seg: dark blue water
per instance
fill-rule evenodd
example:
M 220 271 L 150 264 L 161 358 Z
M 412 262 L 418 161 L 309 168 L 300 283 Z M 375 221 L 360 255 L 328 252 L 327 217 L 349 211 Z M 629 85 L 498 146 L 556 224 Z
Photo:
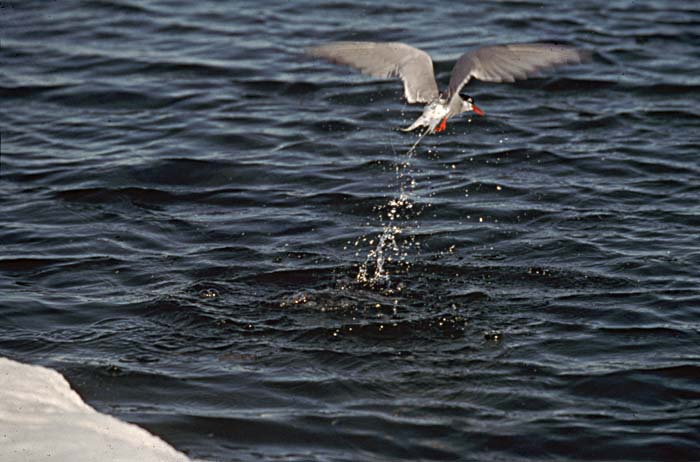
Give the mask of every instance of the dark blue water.
M 146 428 L 195 458 L 222 461 L 470 460 L 475 461 L 608 460 L 697 460 L 700 448 L 700 28 L 698 2 L 584 1 L 580 2 L 492 1 L 462 7 L 437 1 L 367 2 L 150 2 L 107 1 L 1 2 L 0 355 L 57 368 L 91 405 Z M 430 51 L 443 86 L 455 57 L 475 44 L 551 40 L 594 51 L 592 63 L 560 70 L 545 78 L 510 85 L 475 82 L 467 89 L 488 116 L 452 119 L 445 134 L 426 137 L 413 155 L 405 154 L 417 137 L 392 130 L 415 120 L 421 109 L 401 103 L 401 83 L 380 81 L 304 57 L 301 49 L 314 43 L 345 40 L 400 40 Z

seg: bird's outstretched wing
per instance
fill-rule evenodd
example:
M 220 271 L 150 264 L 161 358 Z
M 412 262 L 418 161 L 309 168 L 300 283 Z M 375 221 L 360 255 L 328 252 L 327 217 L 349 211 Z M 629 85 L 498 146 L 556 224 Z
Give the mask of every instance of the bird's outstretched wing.
M 325 59 L 335 63 L 351 66 L 368 75 L 380 78 L 400 77 L 404 84 L 404 93 L 406 100 L 410 103 L 428 103 L 438 98 L 439 94 L 434 75 L 432 59 L 426 52 L 403 43 L 395 42 L 378 43 L 374 42 L 333 42 L 324 45 L 308 48 L 307 53 L 313 56 Z
M 456 62 L 452 72 L 448 88 L 448 94 L 453 95 L 459 92 L 463 86 L 467 84 L 472 77 L 483 81 L 494 82 L 509 82 L 539 75 L 541 71 L 565 64 L 577 64 L 590 59 L 590 53 L 570 47 L 544 43 L 531 43 L 527 44 L 511 44 L 481 47 L 465 53 Z

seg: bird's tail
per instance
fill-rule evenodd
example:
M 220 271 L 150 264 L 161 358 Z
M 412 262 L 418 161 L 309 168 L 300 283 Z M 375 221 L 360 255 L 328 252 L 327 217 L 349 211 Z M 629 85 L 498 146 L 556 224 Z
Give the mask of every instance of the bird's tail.
M 405 128 L 399 127 L 397 129 L 403 132 L 411 132 L 423 125 L 417 121 L 410 126 Z

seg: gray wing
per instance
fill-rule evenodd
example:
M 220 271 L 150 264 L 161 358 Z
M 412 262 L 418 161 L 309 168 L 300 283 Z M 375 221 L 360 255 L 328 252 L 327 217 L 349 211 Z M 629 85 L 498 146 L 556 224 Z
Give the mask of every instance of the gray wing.
M 531 43 L 529 44 L 511 44 L 481 47 L 463 54 L 456 63 L 453 69 L 448 89 L 448 94 L 453 95 L 459 92 L 463 86 L 467 84 L 472 77 L 481 80 L 491 82 L 511 82 L 537 75 L 544 70 L 566 64 L 577 64 L 590 59 L 590 53 L 570 47 L 544 43 Z
M 307 49 L 307 53 L 313 56 L 326 59 L 332 62 L 353 67 L 370 76 L 381 78 L 397 77 L 401 78 L 404 84 L 404 93 L 406 100 L 410 103 L 422 102 L 427 103 L 436 99 L 439 94 L 434 75 L 432 58 L 426 52 L 411 46 L 397 42 L 333 42 L 328 44 Z

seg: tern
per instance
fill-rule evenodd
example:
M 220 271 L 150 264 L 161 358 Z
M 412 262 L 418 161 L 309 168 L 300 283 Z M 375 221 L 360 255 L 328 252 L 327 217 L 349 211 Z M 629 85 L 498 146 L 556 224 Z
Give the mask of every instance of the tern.
M 438 133 L 445 130 L 447 120 L 456 115 L 471 111 L 483 117 L 484 113 L 475 103 L 471 96 L 462 97 L 459 92 L 473 78 L 488 82 L 510 82 L 540 75 L 542 71 L 566 64 L 579 64 L 590 59 L 590 53 L 571 47 L 546 43 L 517 43 L 479 47 L 462 54 L 454 65 L 447 90 L 440 92 L 435 78 L 432 59 L 425 51 L 400 42 L 375 42 L 343 41 L 312 47 L 306 50 L 309 55 L 335 63 L 350 66 L 368 75 L 379 78 L 399 77 L 403 81 L 405 98 L 409 104 L 422 103 L 426 104 L 422 114 L 413 124 L 400 130 L 412 131 L 419 127 L 428 127 L 424 133 Z

